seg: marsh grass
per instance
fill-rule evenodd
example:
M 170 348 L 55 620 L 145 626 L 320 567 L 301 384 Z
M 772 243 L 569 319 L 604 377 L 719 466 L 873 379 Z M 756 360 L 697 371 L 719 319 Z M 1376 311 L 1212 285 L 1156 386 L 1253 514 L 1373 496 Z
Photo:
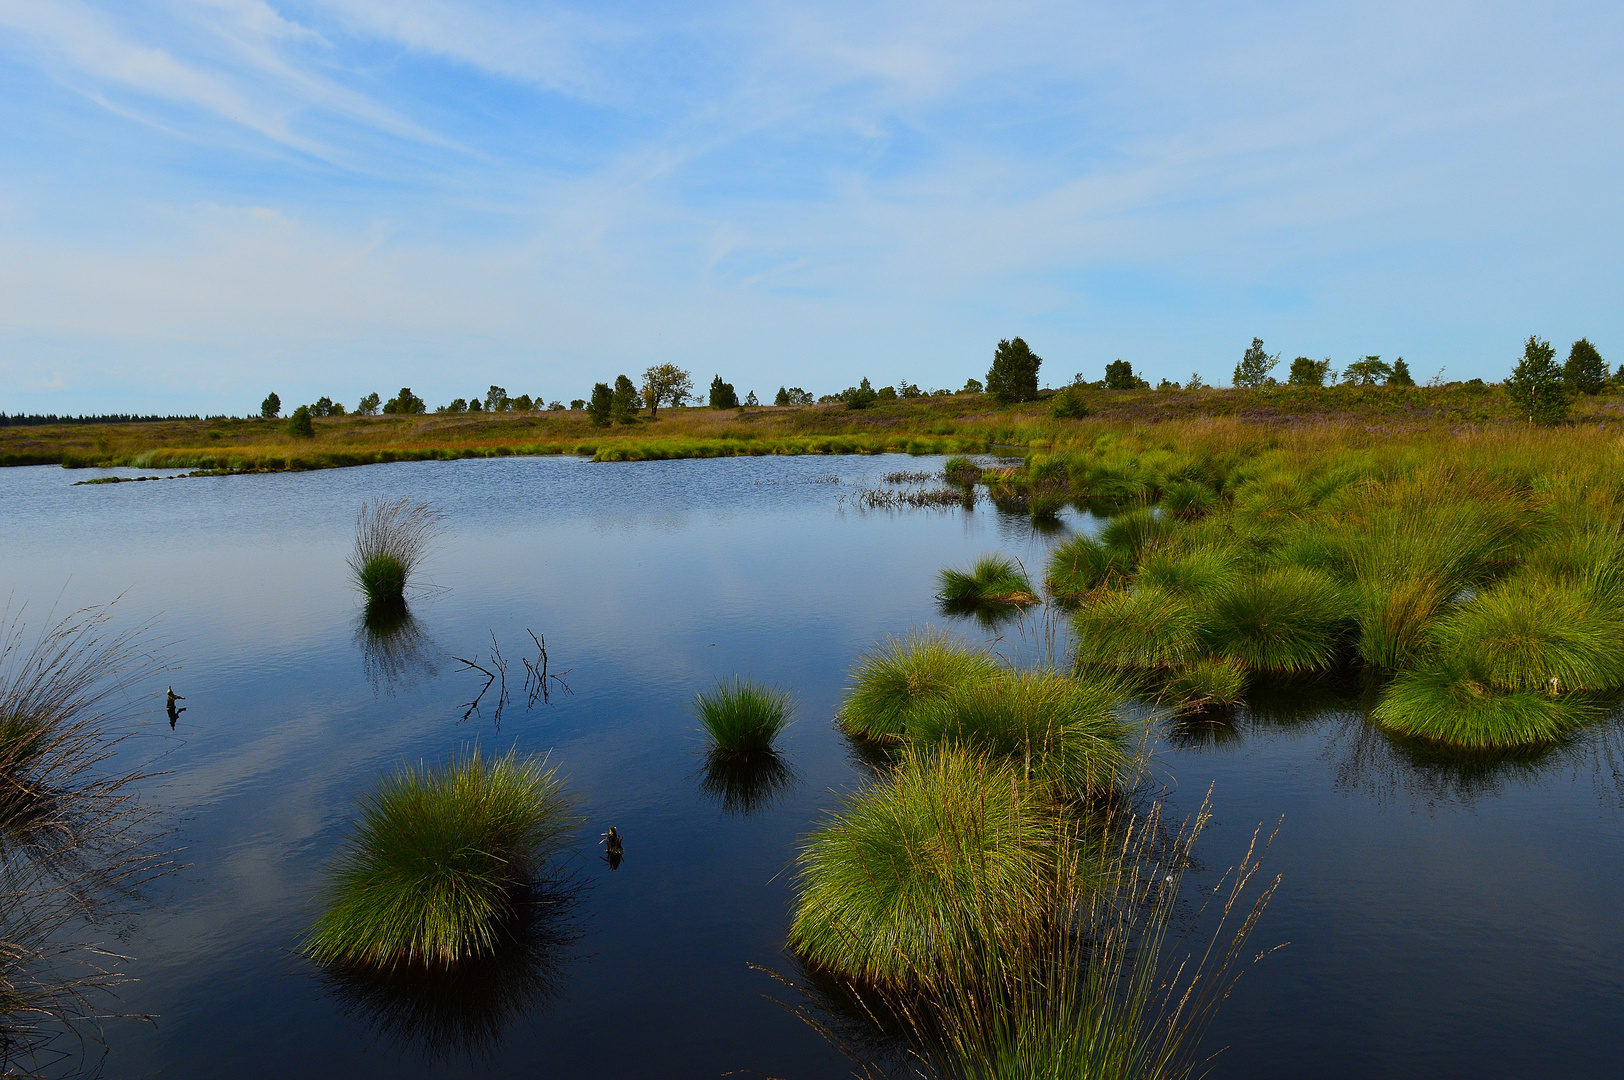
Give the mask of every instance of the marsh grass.
M 929 976 L 942 965 L 961 961 L 977 936 L 996 926 L 1018 938 L 1036 930 L 1041 891 L 1057 856 L 1057 814 L 1038 785 L 1019 782 L 1014 766 L 967 750 L 947 748 L 931 752 L 910 750 L 889 777 L 850 800 L 806 841 L 797 863 L 800 894 L 789 936 L 790 947 L 809 964 L 864 983 L 903 986 Z
M 712 754 L 745 759 L 774 753 L 775 741 L 790 721 L 791 708 L 788 692 L 738 678 L 697 696 L 693 709 L 709 742 L 709 750 Z
M 1201 658 L 1179 667 L 1168 674 L 1161 688 L 1160 696 L 1174 706 L 1180 713 L 1187 714 L 1213 709 L 1229 709 L 1243 702 L 1248 686 L 1248 674 L 1244 666 L 1232 660 L 1213 658 Z
M 444 515 L 427 504 L 412 503 L 407 496 L 396 500 L 364 503 L 357 517 L 354 544 L 347 563 L 356 584 L 370 603 L 399 599 L 430 543 L 443 528 Z
M 1555 694 L 1542 690 L 1497 691 L 1463 665 L 1447 663 L 1398 673 L 1388 684 L 1370 715 L 1373 722 L 1389 732 L 1441 745 L 1473 751 L 1498 750 L 1532 747 L 1561 742 L 1593 718 L 1593 710 L 1583 698 L 1572 694 Z
M 996 554 L 988 554 L 976 560 L 968 572 L 947 567 L 939 572 L 939 596 L 945 602 L 961 605 L 994 604 L 1021 606 L 1037 603 L 1038 599 L 1024 571 L 1014 559 Z
M 1108 592 L 1073 613 L 1072 622 L 1076 640 L 1075 653 L 1079 670 L 1094 666 L 1131 670 L 1169 669 L 1187 664 L 1200 657 L 1204 647 L 1202 614 L 1194 604 L 1160 587 L 1144 587 Z
M 970 649 L 946 633 L 914 633 L 901 640 L 891 638 L 864 655 L 850 673 L 850 691 L 836 718 L 846 732 L 871 741 L 896 741 L 907 735 L 912 718 L 955 690 L 996 677 L 999 667 L 984 651 Z
M 1610 613 L 1597 604 L 1582 584 L 1553 582 L 1525 575 L 1481 592 L 1438 623 L 1431 637 L 1446 656 L 1454 657 L 1494 689 L 1505 691 L 1540 690 L 1550 693 L 1578 690 L 1604 691 L 1624 686 L 1624 623 L 1616 610 Z
M 1119 552 L 1108 548 L 1092 537 L 1085 535 L 1077 535 L 1056 546 L 1050 556 L 1046 577 L 1046 584 L 1050 594 L 1063 603 L 1075 603 L 1078 599 L 1099 588 L 1108 587 L 1131 571 L 1132 563 Z
M 1316 670 L 1330 666 L 1348 633 L 1348 608 L 1342 590 L 1327 575 L 1304 567 L 1281 566 L 1244 576 L 1214 595 L 1207 607 L 1206 633 L 1213 653 L 1255 670 L 1291 673 Z
M 104 1003 L 129 978 L 120 969 L 126 960 L 95 941 L 101 925 L 126 918 L 140 902 L 142 887 L 175 867 L 160 845 L 163 834 L 154 812 L 132 789 L 149 774 L 117 764 L 133 731 L 130 710 L 140 684 L 160 666 L 145 626 L 117 632 L 112 605 L 83 609 L 56 620 L 31 640 L 20 613 L 0 612 L 0 1073 L 31 1076 L 43 1064 L 76 1058 L 101 1039 L 100 1020 L 112 1015 Z
M 970 458 L 962 456 L 952 456 L 945 462 L 944 475 L 947 482 L 963 487 L 971 487 L 978 483 L 982 477 L 983 468 Z
M 1137 563 L 1145 554 L 1168 542 L 1177 529 L 1174 522 L 1149 508 L 1141 508 L 1115 516 L 1101 529 L 1099 540 L 1106 549 L 1123 553 L 1129 565 Z
M 305 942 L 305 952 L 322 964 L 361 965 L 384 969 L 418 966 L 449 967 L 496 950 L 524 892 L 577 823 L 571 800 L 555 770 L 540 758 L 519 756 L 516 751 L 489 760 L 476 748 L 440 767 L 406 766 L 382 780 L 361 799 L 358 825 L 329 873 L 324 895 L 324 912 Z
M 1130 764 L 1126 744 L 1128 732 L 1116 713 L 1125 688 L 1114 679 L 1098 677 L 1071 679 L 1051 671 L 1005 672 L 999 678 L 971 685 L 946 696 L 911 722 L 908 736 L 918 746 L 955 746 L 1011 762 L 1024 780 L 1042 780 L 1072 797 L 1105 796 L 1116 791 Z

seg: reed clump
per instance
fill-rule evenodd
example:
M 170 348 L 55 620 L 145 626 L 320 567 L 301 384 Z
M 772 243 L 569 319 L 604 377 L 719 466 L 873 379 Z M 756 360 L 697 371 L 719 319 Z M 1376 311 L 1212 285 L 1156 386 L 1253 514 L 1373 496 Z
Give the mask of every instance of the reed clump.
M 694 708 L 709 743 L 709 751 L 714 755 L 744 759 L 774 754 L 774 742 L 790 721 L 791 707 L 788 692 L 748 680 L 735 678 L 697 696 Z
M 984 651 L 969 648 L 946 633 L 913 633 L 903 639 L 890 639 L 864 655 L 850 673 L 851 689 L 836 719 L 846 732 L 872 741 L 895 742 L 909 734 L 911 723 L 922 713 L 959 689 L 995 678 L 999 668 Z
M 899 986 L 914 983 L 975 948 L 975 938 L 993 925 L 1018 936 L 1035 931 L 1041 891 L 1057 856 L 1057 817 L 1040 786 L 1020 782 L 1015 765 L 965 748 L 946 747 L 931 751 L 911 749 L 885 780 L 847 802 L 831 821 L 809 837 L 797 862 L 800 894 L 789 937 L 790 946 L 811 965 L 867 984 Z
M 528 888 L 577 823 L 572 801 L 556 771 L 539 758 L 510 753 L 490 760 L 476 748 L 439 767 L 407 766 L 380 781 L 361 801 L 358 825 L 330 872 L 324 896 L 325 911 L 305 942 L 305 952 L 320 963 L 385 968 L 433 966 L 444 968 L 494 952 Z
M 347 563 L 356 584 L 370 604 L 399 600 L 431 542 L 443 528 L 444 515 L 428 504 L 411 502 L 407 496 L 396 500 L 364 503 L 357 517 L 354 543 Z
M 1024 571 L 1014 559 L 997 554 L 988 554 L 976 560 L 968 572 L 946 567 L 939 574 L 939 597 L 949 604 L 962 605 L 991 604 L 1021 606 L 1037 603 L 1038 599 Z

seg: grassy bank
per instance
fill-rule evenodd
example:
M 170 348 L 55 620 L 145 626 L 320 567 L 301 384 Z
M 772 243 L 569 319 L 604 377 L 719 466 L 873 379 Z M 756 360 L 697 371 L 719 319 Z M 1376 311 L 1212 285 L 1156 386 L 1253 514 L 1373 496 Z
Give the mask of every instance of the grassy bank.
M 312 437 L 293 436 L 282 421 L 224 419 L 0 427 L 0 465 L 62 464 L 67 467 L 117 466 L 235 472 L 305 470 L 402 461 L 564 453 L 611 461 L 777 454 L 921 453 L 952 454 L 983 452 L 996 445 L 1048 450 L 1092 445 L 1102 431 L 1148 428 L 1175 431 L 1207 425 L 1279 436 L 1303 430 L 1332 432 L 1342 442 L 1376 441 L 1423 432 L 1463 433 L 1523 428 L 1508 398 L 1497 387 L 1460 385 L 1434 388 L 1282 387 L 1263 390 L 1087 391 L 1088 415 L 1080 419 L 1054 419 L 1046 401 L 999 408 L 981 394 L 881 402 L 863 411 L 832 405 L 730 410 L 674 409 L 600 429 L 581 411 L 519 413 L 317 418 Z M 1624 431 L 1624 398 L 1605 396 L 1581 398 L 1571 427 Z

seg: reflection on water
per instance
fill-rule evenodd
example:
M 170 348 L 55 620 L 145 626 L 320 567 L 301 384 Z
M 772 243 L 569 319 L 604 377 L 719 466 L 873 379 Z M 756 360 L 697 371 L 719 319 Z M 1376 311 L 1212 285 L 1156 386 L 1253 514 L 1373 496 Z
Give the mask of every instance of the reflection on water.
M 758 754 L 744 759 L 714 752 L 707 753 L 700 780 L 700 788 L 706 795 L 719 802 L 724 813 L 747 816 L 775 805 L 792 789 L 798 778 L 796 771 L 777 753 Z
M 354 636 L 362 652 L 364 673 L 375 693 L 381 690 L 391 693 L 413 689 L 420 677 L 433 678 L 439 674 L 435 661 L 435 646 L 403 597 L 395 597 L 369 602 L 357 621 Z
M 951 618 L 971 620 L 983 631 L 996 632 L 1003 627 L 1021 618 L 1023 611 L 1022 605 L 1000 602 L 952 599 L 938 599 L 938 613 Z
M 517 906 L 515 916 L 504 929 L 495 952 L 449 969 L 417 966 L 391 971 L 358 967 L 331 967 L 322 974 L 343 1012 L 360 1019 L 379 1037 L 432 1062 L 459 1057 L 489 1057 L 499 1048 L 509 1027 L 520 1018 L 533 1016 L 561 992 L 572 946 L 581 936 L 579 905 L 583 886 L 572 882 L 553 882 L 532 888 Z

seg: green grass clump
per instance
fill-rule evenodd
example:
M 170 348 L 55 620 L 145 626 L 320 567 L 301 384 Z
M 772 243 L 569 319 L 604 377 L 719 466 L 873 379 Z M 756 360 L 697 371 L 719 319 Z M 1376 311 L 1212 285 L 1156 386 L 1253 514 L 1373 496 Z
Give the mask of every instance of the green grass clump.
M 1163 687 L 1163 697 L 1173 703 L 1180 712 L 1187 713 L 1216 708 L 1228 708 L 1241 702 L 1247 686 L 1248 674 L 1244 666 L 1232 660 L 1203 658 L 1180 667 L 1169 675 Z
M 1198 517 L 1214 509 L 1218 501 L 1217 495 L 1210 486 L 1194 479 L 1174 481 L 1168 484 L 1164 490 L 1160 504 L 1163 509 L 1177 517 L 1189 519 Z
M 442 527 L 443 515 L 426 504 L 414 504 L 403 497 L 392 502 L 364 503 L 357 519 L 354 545 L 347 562 L 356 583 L 370 604 L 399 599 L 430 542 Z
M 998 667 L 984 652 L 970 650 L 946 634 L 912 634 L 903 640 L 891 639 L 862 657 L 851 673 L 851 691 L 836 718 L 846 732 L 873 741 L 894 741 L 908 735 L 912 719 L 958 689 L 997 677 Z
M 489 761 L 476 749 L 443 767 L 407 766 L 382 781 L 362 799 L 359 825 L 331 872 L 326 892 L 326 910 L 305 943 L 305 952 L 319 962 L 380 967 L 450 965 L 492 952 L 515 909 L 515 900 L 576 823 L 560 777 L 540 759 L 509 754 Z
M 1324 574 L 1303 567 L 1283 566 L 1246 576 L 1213 597 L 1208 610 L 1207 633 L 1214 652 L 1257 671 L 1298 672 L 1329 667 L 1344 636 L 1346 605 L 1340 588 Z
M 1073 614 L 1073 625 L 1076 636 L 1076 659 L 1080 668 L 1094 665 L 1124 669 L 1160 670 L 1185 664 L 1199 656 L 1203 648 L 1203 620 L 1200 612 L 1188 601 L 1162 588 L 1142 587 L 1131 590 L 1111 592 Z
M 1590 719 L 1587 704 L 1573 695 L 1534 690 L 1497 691 L 1462 665 L 1448 663 L 1402 672 L 1392 679 L 1370 717 L 1386 731 L 1467 750 L 1501 750 L 1558 742 Z
M 912 721 L 908 738 L 923 746 L 954 745 L 988 753 L 1015 763 L 1024 776 L 1042 779 L 1075 796 L 1101 795 L 1115 790 L 1127 763 L 1126 729 L 1115 713 L 1124 691 L 1110 678 L 1070 679 L 1056 673 L 1039 671 L 1023 673 L 1008 672 L 996 679 L 974 684 L 947 697 Z
M 1446 655 L 1456 657 L 1497 691 L 1542 690 L 1548 693 L 1578 690 L 1610 690 L 1624 685 L 1624 622 L 1595 603 L 1581 585 L 1521 577 L 1482 592 L 1439 623 L 1432 636 Z
M 1056 835 L 1055 812 L 1037 786 L 1019 783 L 1012 765 L 959 749 L 910 753 L 888 779 L 848 802 L 829 824 L 810 835 L 798 860 L 800 895 L 789 937 L 790 946 L 812 966 L 867 983 L 894 986 L 918 982 L 966 951 L 992 926 L 1010 933 L 1009 923 L 1028 925 L 1038 907 L 1036 901 L 1054 862 Z
M 786 692 L 744 680 L 735 679 L 697 697 L 695 710 L 709 739 L 711 753 L 743 758 L 772 754 L 774 741 L 787 725 L 790 717 L 790 701 Z
M 1235 553 L 1229 549 L 1203 545 L 1186 549 L 1163 548 L 1148 553 L 1138 564 L 1137 581 L 1142 586 L 1153 586 L 1181 596 L 1201 596 L 1215 593 L 1232 584 L 1237 574 Z
M 1078 535 L 1057 546 L 1050 555 L 1045 582 L 1051 594 L 1059 600 L 1073 601 L 1100 587 L 1109 584 L 1113 578 L 1124 576 L 1131 567 L 1131 562 L 1119 552 L 1111 550 L 1090 536 Z
M 967 487 L 975 485 L 980 480 L 983 470 L 972 459 L 962 456 L 953 456 L 946 461 L 944 469 L 945 480 L 952 484 Z
M 1027 605 L 1038 600 L 1026 575 L 1015 560 L 1002 555 L 990 554 L 977 559 L 969 572 L 948 568 L 939 572 L 939 595 L 946 602 L 958 604 L 986 604 Z
M 1125 553 L 1129 563 L 1135 563 L 1145 554 L 1168 541 L 1176 528 L 1174 522 L 1150 509 L 1139 509 L 1115 516 L 1101 529 L 1100 542 L 1109 550 Z

